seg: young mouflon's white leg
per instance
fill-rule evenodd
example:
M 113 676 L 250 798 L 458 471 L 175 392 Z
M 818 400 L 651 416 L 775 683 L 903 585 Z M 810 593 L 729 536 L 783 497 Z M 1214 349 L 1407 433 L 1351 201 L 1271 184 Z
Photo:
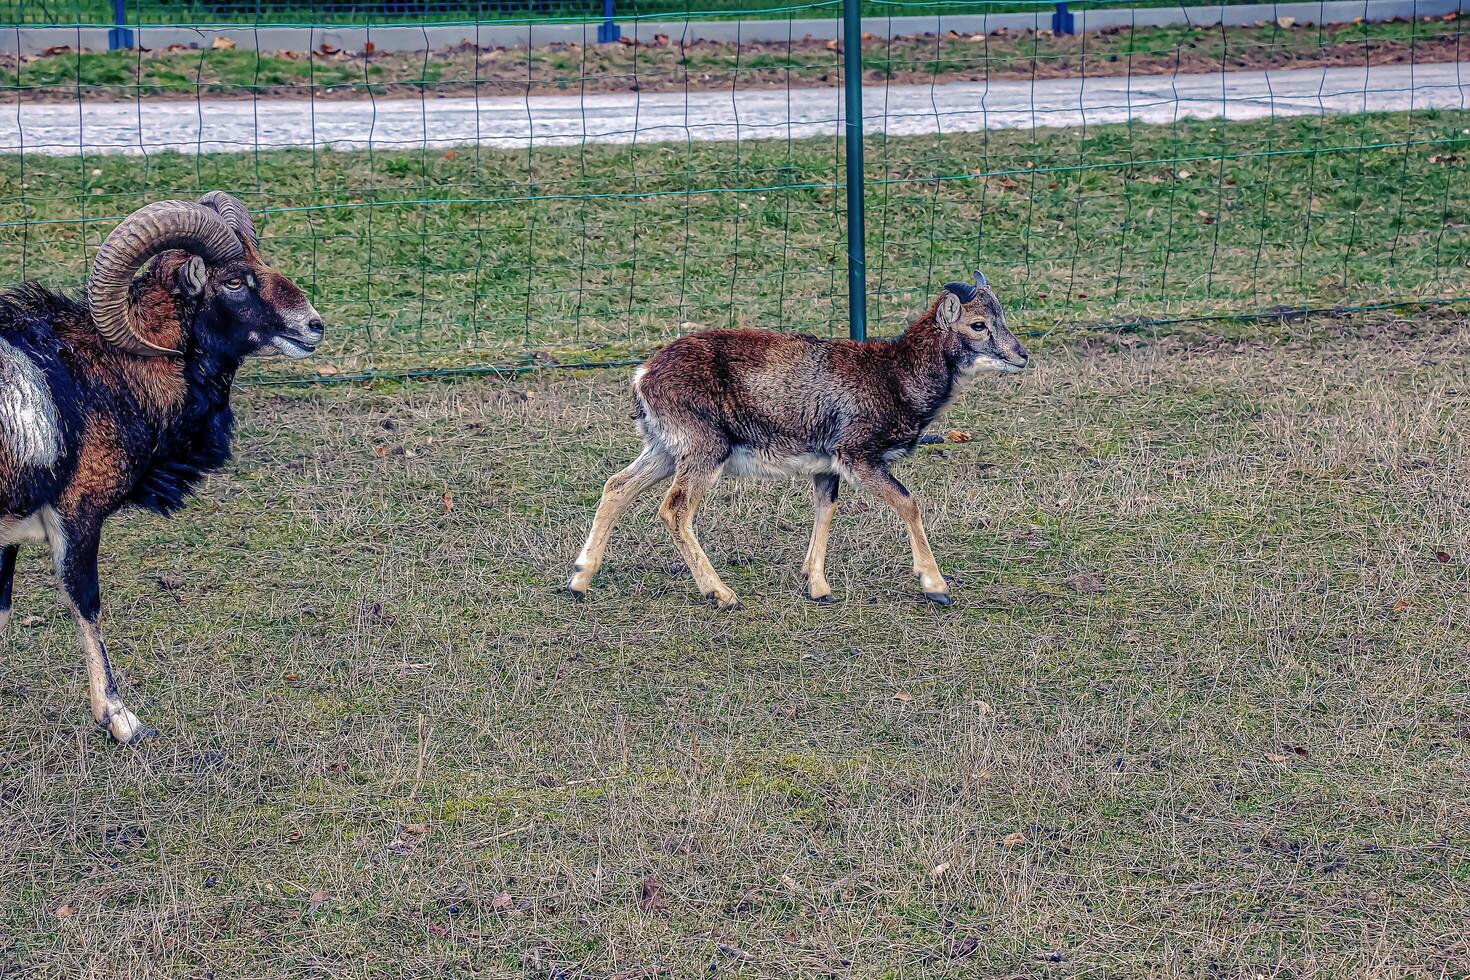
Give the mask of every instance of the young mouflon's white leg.
M 813 490 L 815 509 L 813 529 L 807 553 L 802 568 L 809 596 L 815 602 L 833 602 L 831 589 L 825 575 L 825 565 L 829 538 L 837 506 L 839 479 L 835 474 L 818 474 L 813 477 Z
M 568 590 L 578 597 L 584 595 L 603 560 L 612 529 L 621 514 L 642 494 L 668 479 L 673 473 L 673 462 L 668 456 L 646 446 L 638 457 L 628 466 L 607 480 L 587 539 L 574 565 L 574 573 L 568 585 Z
M 679 551 L 702 593 L 713 600 L 721 610 L 732 610 L 740 607 L 739 599 L 720 579 L 701 546 L 693 530 L 693 519 L 699 505 L 718 480 L 718 469 L 686 468 L 681 464 L 659 510 L 660 518 L 673 536 Z
M 917 503 L 907 489 L 883 467 L 871 466 L 854 466 L 853 470 L 861 485 L 887 504 L 899 517 L 907 530 L 911 547 L 914 574 L 919 577 L 926 599 L 941 605 L 951 604 L 948 584 L 939 569 L 927 539 Z

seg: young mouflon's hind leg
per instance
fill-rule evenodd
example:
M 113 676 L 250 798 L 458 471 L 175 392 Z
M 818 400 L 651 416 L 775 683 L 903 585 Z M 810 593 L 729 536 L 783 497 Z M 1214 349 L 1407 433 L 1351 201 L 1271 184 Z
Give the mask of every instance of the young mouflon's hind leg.
M 660 518 L 673 536 L 679 551 L 702 593 L 713 600 L 723 611 L 741 607 L 738 598 L 720 579 L 702 548 L 693 530 L 693 519 L 699 505 L 719 478 L 718 466 L 689 465 L 681 462 L 659 511 Z
M 813 478 L 813 490 L 815 509 L 813 529 L 807 553 L 802 566 L 802 573 L 807 585 L 808 596 L 815 601 L 825 603 L 833 602 L 832 591 L 825 576 L 825 564 L 829 537 L 837 507 L 839 479 L 835 474 L 815 474 Z
M 18 545 L 9 545 L 0 550 L 0 630 L 3 630 L 10 616 L 12 601 L 13 582 L 18 552 Z
M 639 456 L 628 466 L 607 480 L 587 539 L 574 565 L 574 573 L 568 585 L 569 591 L 579 599 L 584 595 L 603 560 L 612 529 L 621 514 L 642 494 L 668 479 L 674 471 L 673 461 L 665 454 L 645 445 Z
M 94 720 L 119 743 L 128 744 L 158 735 L 157 730 L 144 725 L 124 704 L 118 692 L 99 625 L 100 607 L 97 560 L 100 527 L 66 526 L 54 518 L 47 522 L 47 536 L 53 550 L 57 576 L 72 612 L 82 647 L 88 676 L 89 696 Z
M 911 547 L 914 574 L 919 577 L 926 600 L 942 605 L 949 605 L 951 601 L 948 584 L 939 569 L 927 539 L 917 503 L 907 489 L 882 465 L 854 465 L 852 469 L 861 486 L 882 500 L 898 515 L 907 530 Z

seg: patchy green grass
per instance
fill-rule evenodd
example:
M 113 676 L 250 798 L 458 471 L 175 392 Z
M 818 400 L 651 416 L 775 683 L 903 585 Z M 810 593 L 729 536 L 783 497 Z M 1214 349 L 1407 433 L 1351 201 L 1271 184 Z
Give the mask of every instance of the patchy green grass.
M 129 24 L 284 24 L 301 25 L 354 24 L 385 25 L 474 22 L 530 23 L 545 20 L 593 21 L 602 19 L 602 5 L 594 0 L 364 0 L 319 3 L 308 0 L 129 0 L 126 7 Z M 783 4 L 763 0 L 642 0 L 616 5 L 620 21 L 633 16 L 702 19 L 758 16 L 762 19 L 840 17 L 841 4 L 828 0 Z M 107 26 L 114 24 L 112 0 L 0 0 L 0 24 L 93 24 Z M 1043 5 L 1043 23 L 1049 23 L 1050 8 L 1041 0 L 1009 0 L 916 2 L 912 0 L 862 0 L 863 16 L 885 16 L 992 13 L 1034 10 Z M 1074 0 L 1073 8 L 1195 6 L 1175 0 Z M 1225 4 L 1248 3 L 1254 0 L 1223 0 Z
M 633 454 L 624 372 L 241 395 L 239 459 L 176 519 L 120 518 L 105 544 L 106 624 L 126 697 L 165 736 L 134 752 L 109 745 L 90 722 L 75 642 L 37 550 L 23 552 L 15 620 L 0 640 L 0 974 L 41 977 L 693 976 L 1406 977 L 1468 973 L 1470 658 L 1464 617 L 1470 553 L 1469 326 L 1461 316 L 1378 317 L 1036 346 L 1033 370 L 970 391 L 946 420 L 976 441 L 922 452 L 904 471 L 924 503 L 940 564 L 958 579 L 950 610 L 921 604 L 897 521 L 870 500 L 845 494 L 832 545 L 833 607 L 804 601 L 797 574 L 811 513 L 803 484 L 726 485 L 701 513 L 702 540 L 748 608 L 726 615 L 702 605 L 648 504 L 628 516 L 585 605 L 560 593 L 604 478 Z
M 61 52 L 17 59 L 0 56 L 0 98 L 9 101 L 59 101 L 212 96 L 321 98 L 431 95 L 521 96 L 528 92 L 547 94 L 838 85 L 843 54 L 823 40 L 794 36 L 785 42 L 684 42 L 676 35 L 645 46 L 558 44 L 530 50 L 497 48 L 367 54 L 342 51 L 251 51 L 175 46 L 160 51 Z M 1463 15 L 1419 21 L 1284 27 L 1279 23 L 1227 28 L 1135 27 L 1067 37 L 1028 31 L 966 36 L 869 37 L 863 44 L 863 68 L 869 81 L 909 82 L 1202 72 L 1337 65 L 1456 61 L 1466 57 Z
M 270 258 L 310 287 L 331 331 L 319 368 L 335 373 L 500 363 L 527 356 L 568 360 L 637 354 L 695 326 L 750 325 L 828 333 L 846 330 L 844 212 L 840 146 L 821 140 L 723 143 L 374 152 L 290 151 L 210 155 L 163 153 L 144 158 L 0 158 L 0 256 L 10 277 L 79 285 L 91 252 L 119 217 L 149 201 L 226 187 L 258 208 Z M 1426 112 L 1358 117 L 1287 118 L 1232 124 L 1216 121 L 870 139 L 867 149 L 870 310 L 876 333 L 894 333 L 929 301 L 938 284 L 983 266 L 1022 329 L 1269 309 L 1281 304 L 1335 306 L 1470 295 L 1470 180 L 1465 179 L 1470 112 Z

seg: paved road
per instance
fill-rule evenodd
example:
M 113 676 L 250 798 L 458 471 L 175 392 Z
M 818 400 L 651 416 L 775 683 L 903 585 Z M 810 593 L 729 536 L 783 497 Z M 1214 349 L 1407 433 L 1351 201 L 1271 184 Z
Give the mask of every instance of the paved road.
M 479 143 L 498 147 L 580 143 L 637 143 L 798 138 L 836 134 L 843 118 L 840 88 L 617 95 L 357 101 L 235 101 L 51 104 L 0 107 L 0 151 L 74 156 L 82 146 L 86 153 L 227 152 L 330 145 L 338 149 L 442 147 Z M 1437 108 L 1470 109 L 1470 62 L 1459 63 L 1139 77 L 877 86 L 865 88 L 864 107 L 870 131 L 897 135 L 1039 127 L 1067 127 L 1132 121 L 1154 123 L 1184 118 L 1245 118 Z

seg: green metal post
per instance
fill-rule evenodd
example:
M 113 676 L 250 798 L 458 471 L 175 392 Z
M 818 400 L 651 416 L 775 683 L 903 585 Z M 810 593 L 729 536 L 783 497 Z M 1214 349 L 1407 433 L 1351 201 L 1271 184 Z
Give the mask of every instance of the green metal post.
M 866 340 L 867 326 L 865 271 L 865 242 L 863 137 L 864 127 L 862 103 L 861 0 L 844 0 L 843 18 L 844 26 L 845 133 L 850 335 L 854 341 Z

